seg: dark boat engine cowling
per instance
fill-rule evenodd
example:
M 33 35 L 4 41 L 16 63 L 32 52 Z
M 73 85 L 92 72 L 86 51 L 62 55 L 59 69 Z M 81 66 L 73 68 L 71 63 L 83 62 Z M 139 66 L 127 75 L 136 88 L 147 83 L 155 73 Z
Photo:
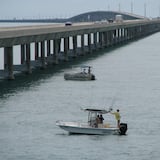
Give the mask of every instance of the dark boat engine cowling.
M 125 135 L 127 131 L 128 127 L 127 128 L 127 123 L 120 123 L 120 126 L 119 131 L 120 135 Z
M 95 75 L 92 74 L 91 76 L 91 80 L 95 80 Z

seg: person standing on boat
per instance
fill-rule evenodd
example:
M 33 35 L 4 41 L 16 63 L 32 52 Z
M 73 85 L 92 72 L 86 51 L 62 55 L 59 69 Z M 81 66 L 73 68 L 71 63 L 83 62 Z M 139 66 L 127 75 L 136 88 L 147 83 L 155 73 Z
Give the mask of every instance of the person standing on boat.
M 84 67 L 83 72 L 85 75 L 86 73 L 86 69 Z
M 99 115 L 97 115 L 96 120 L 95 126 L 97 129 L 99 122 L 100 124 L 100 119 Z
M 119 110 L 118 108 L 116 112 L 109 112 L 114 115 L 115 115 L 115 119 L 117 120 L 117 127 L 120 128 L 120 120 L 121 116 L 120 115 Z
M 103 124 L 104 117 L 103 119 L 102 113 L 99 118 L 100 120 L 100 124 Z
M 88 74 L 92 73 L 91 72 L 91 67 L 89 65 L 88 70 Z

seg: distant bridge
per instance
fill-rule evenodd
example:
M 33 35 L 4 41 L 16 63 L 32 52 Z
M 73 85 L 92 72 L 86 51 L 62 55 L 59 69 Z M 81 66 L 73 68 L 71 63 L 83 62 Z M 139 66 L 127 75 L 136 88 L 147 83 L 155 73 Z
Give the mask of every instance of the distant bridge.
M 0 22 L 13 22 L 18 23 L 16 22 L 37 23 L 64 23 L 68 21 L 75 22 L 90 22 L 106 20 L 112 19 L 114 20 L 116 15 L 122 15 L 124 20 L 131 20 L 140 19 L 144 19 L 145 17 L 129 13 L 124 12 L 112 11 L 92 11 L 94 12 L 89 12 L 77 15 L 70 18 L 64 18 L 58 19 L 60 18 L 51 19 L 53 18 L 47 19 L 16 19 L 17 18 L 11 19 L 1 19 Z
M 99 21 L 112 19 L 115 20 L 116 15 L 122 15 L 124 20 L 131 20 L 140 19 L 144 19 L 145 17 L 129 13 L 124 12 L 112 11 L 96 11 L 92 12 L 89 12 L 78 15 L 68 19 L 69 21 L 74 22 L 88 22 Z

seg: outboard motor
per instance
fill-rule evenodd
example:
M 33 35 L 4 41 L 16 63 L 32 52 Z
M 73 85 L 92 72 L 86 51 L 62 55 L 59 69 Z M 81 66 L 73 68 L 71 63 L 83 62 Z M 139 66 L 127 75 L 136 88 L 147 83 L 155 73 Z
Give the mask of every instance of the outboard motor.
M 127 131 L 128 127 L 127 129 L 127 123 L 120 123 L 120 127 L 119 131 L 120 135 L 125 135 Z
M 95 80 L 95 75 L 92 74 L 91 76 L 91 80 Z

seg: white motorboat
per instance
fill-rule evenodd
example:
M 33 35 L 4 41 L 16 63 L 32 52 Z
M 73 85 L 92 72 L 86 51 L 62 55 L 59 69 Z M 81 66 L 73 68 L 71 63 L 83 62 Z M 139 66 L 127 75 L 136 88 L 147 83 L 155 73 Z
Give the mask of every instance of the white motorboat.
M 64 75 L 64 79 L 67 80 L 77 80 L 82 81 L 95 80 L 95 75 L 91 73 L 91 66 L 82 66 L 81 68 L 81 72 L 75 73 L 65 73 Z M 85 71 L 88 70 L 87 72 Z
M 109 123 L 102 123 L 97 121 L 97 117 L 98 115 L 102 115 L 110 112 L 110 109 L 109 111 L 105 110 L 95 109 L 84 109 L 84 111 L 88 111 L 88 122 L 84 123 L 78 122 L 73 122 L 57 121 L 56 124 L 58 126 L 66 131 L 73 134 L 87 134 L 98 135 L 115 134 L 125 135 L 127 130 L 127 125 L 126 123 L 122 123 L 120 124 L 120 128 L 112 126 L 111 127 Z

